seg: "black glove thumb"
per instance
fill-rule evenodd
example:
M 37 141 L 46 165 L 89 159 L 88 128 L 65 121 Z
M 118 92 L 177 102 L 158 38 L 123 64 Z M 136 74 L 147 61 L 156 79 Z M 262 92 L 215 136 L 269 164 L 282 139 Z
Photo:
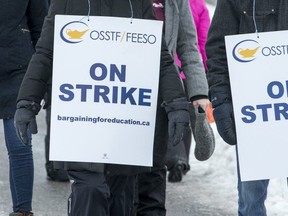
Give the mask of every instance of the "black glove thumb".
M 37 134 L 38 133 L 38 129 L 37 125 L 36 120 L 34 117 L 33 120 L 32 118 L 29 124 L 29 129 L 32 134 Z

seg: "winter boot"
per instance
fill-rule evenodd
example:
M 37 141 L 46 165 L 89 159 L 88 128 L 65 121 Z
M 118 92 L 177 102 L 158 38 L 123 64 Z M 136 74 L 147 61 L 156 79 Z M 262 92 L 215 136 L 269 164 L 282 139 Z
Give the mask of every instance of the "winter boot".
M 182 180 L 183 175 L 184 173 L 185 167 L 185 163 L 183 163 L 183 162 L 179 160 L 173 167 L 170 171 L 169 169 L 168 180 L 169 182 L 173 183 L 177 182 L 181 182 Z
M 47 175 L 47 179 L 53 181 L 68 182 L 69 180 L 68 174 L 66 170 L 60 169 L 55 169 L 54 165 L 52 161 L 48 161 L 45 166 L 46 166 Z
M 9 216 L 33 216 L 33 213 L 32 212 L 28 212 L 21 211 L 17 212 L 14 212 L 9 214 Z

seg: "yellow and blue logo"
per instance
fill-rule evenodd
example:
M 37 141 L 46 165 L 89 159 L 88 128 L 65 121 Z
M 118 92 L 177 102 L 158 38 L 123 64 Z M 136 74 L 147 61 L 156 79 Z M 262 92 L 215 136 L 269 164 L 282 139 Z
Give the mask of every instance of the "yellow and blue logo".
M 63 26 L 60 32 L 60 36 L 62 40 L 68 43 L 72 43 L 73 44 L 78 43 L 83 41 L 83 37 L 89 29 L 87 24 L 83 22 L 79 21 L 72 21 Z
M 244 63 L 250 62 L 256 59 L 257 51 L 259 50 L 260 46 L 258 42 L 254 40 L 248 39 L 241 41 L 235 45 L 235 46 L 233 49 L 232 54 L 235 60 Z

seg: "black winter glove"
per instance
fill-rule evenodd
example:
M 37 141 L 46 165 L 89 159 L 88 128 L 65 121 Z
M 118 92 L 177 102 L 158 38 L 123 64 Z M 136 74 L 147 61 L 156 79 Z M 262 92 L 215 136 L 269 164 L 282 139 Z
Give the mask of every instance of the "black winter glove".
M 169 122 L 168 123 L 169 145 L 176 146 L 182 140 L 184 136 L 189 130 L 189 124 L 190 118 L 188 108 L 188 103 L 187 99 L 183 97 L 184 98 L 180 98 L 176 99 L 169 103 L 163 102 L 162 106 L 164 106 L 167 114 L 168 114 L 168 118 Z
M 17 109 L 14 118 L 14 123 L 16 130 L 17 135 L 21 142 L 25 144 L 28 144 L 28 134 L 27 136 L 28 127 L 32 134 L 36 134 L 38 132 L 37 129 L 37 125 L 35 116 L 37 115 L 41 108 L 41 106 L 40 105 L 30 101 L 24 100 L 20 100 L 17 104 Z
M 217 128 L 219 134 L 225 142 L 231 145 L 235 145 L 237 144 L 236 135 L 235 124 L 233 110 L 232 102 L 230 101 L 225 101 L 225 102 L 219 105 L 214 109 L 213 114 Z

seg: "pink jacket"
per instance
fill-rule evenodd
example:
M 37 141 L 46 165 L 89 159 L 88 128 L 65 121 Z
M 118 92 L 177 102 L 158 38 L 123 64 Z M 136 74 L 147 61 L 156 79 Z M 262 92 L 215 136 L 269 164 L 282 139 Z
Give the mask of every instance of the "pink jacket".
M 210 25 L 210 18 L 208 9 L 206 5 L 205 0 L 189 0 L 189 2 L 194 21 L 197 32 L 198 40 L 198 48 L 202 58 L 205 69 L 207 71 L 206 61 L 207 59 L 205 48 L 206 41 L 207 39 L 207 35 Z

